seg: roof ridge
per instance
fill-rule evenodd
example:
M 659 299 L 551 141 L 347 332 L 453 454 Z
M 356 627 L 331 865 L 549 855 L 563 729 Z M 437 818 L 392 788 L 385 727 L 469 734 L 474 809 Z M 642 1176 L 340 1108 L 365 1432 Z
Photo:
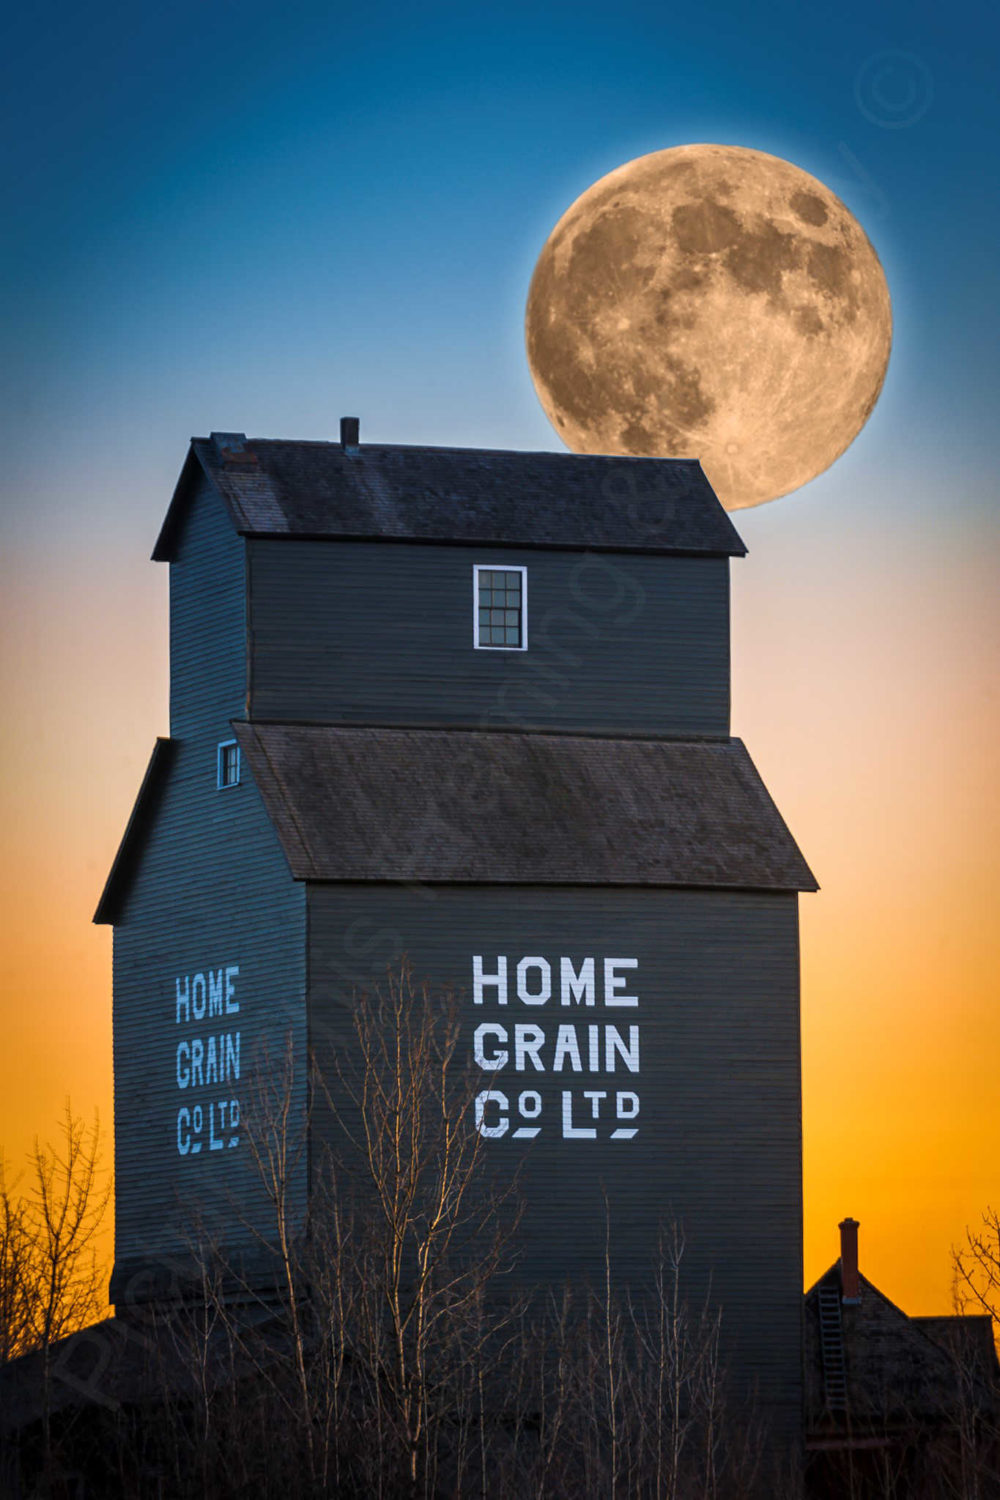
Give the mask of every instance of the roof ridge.
M 370 451 L 416 452 L 481 455 L 485 457 L 550 458 L 561 460 L 606 460 L 618 463 L 701 466 L 700 460 L 696 455 L 670 456 L 583 452 L 568 450 L 493 448 L 444 444 L 413 444 L 386 443 L 366 441 L 352 448 L 352 460 Z M 246 448 L 262 445 L 314 447 L 343 452 L 339 439 L 273 438 L 246 436 Z M 191 443 L 211 444 L 211 437 L 192 436 Z
M 173 558 L 185 515 L 206 482 L 224 500 L 235 531 L 248 536 L 424 543 L 728 558 L 745 554 L 745 547 L 696 456 L 667 457 L 405 444 L 364 444 L 346 447 L 333 439 L 239 437 L 239 444 L 215 438 L 194 438 L 153 554 L 158 561 Z

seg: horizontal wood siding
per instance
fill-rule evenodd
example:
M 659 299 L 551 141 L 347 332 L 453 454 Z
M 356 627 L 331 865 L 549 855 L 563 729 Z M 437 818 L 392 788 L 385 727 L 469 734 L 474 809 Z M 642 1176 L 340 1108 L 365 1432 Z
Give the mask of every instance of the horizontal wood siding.
M 228 1252 L 253 1249 L 256 1231 L 267 1232 L 269 1212 L 247 1133 L 263 1070 L 274 1079 L 290 1039 L 294 1047 L 293 1110 L 301 1133 L 305 1083 L 304 894 L 291 880 L 282 851 L 245 767 L 240 785 L 219 791 L 216 785 L 216 744 L 231 737 L 228 718 L 242 709 L 244 642 L 242 543 L 231 532 L 216 499 L 205 492 L 192 509 L 172 572 L 171 631 L 174 685 L 172 723 L 178 745 L 160 806 L 145 841 L 114 938 L 114 1048 L 117 1187 L 115 1301 L 140 1298 L 172 1282 L 188 1261 L 192 1237 L 216 1241 Z M 191 995 L 192 1014 L 178 1021 L 177 990 L 236 968 L 229 976 L 232 992 L 222 1014 L 197 1017 L 199 990 Z M 193 1042 L 202 1042 L 202 1075 L 180 1086 L 194 1063 Z M 292 1185 L 298 1212 L 305 1198 L 304 1160 Z M 216 1043 L 218 1082 L 210 1070 L 210 1040 Z M 239 1100 L 240 1124 L 233 1125 L 231 1099 Z M 234 1075 L 238 1034 L 239 1078 Z
M 466 1053 L 471 1056 L 476 1025 L 532 1023 L 545 1031 L 544 1072 L 512 1065 L 482 1074 L 483 1088 L 502 1090 L 510 1104 L 511 1128 L 488 1146 L 496 1161 L 522 1165 L 527 1210 L 519 1233 L 520 1277 L 530 1285 L 599 1283 L 603 1275 L 606 1188 L 610 1200 L 613 1266 L 618 1285 L 642 1283 L 651 1275 L 661 1226 L 679 1220 L 688 1239 L 683 1268 L 684 1293 L 696 1307 L 708 1294 L 722 1308 L 728 1361 L 745 1390 L 756 1385 L 770 1417 L 791 1432 L 799 1421 L 801 1390 L 801 1151 L 797 911 L 795 896 L 674 890 L 609 890 L 476 887 L 370 888 L 331 885 L 309 887 L 311 1043 L 336 1090 L 332 1053 L 351 1055 L 350 1017 L 355 998 L 406 955 L 416 980 L 460 995 Z M 639 967 L 622 970 L 637 1007 L 611 1007 L 561 1006 L 557 984 L 548 1003 L 528 1006 L 515 997 L 516 964 L 524 956 L 543 956 L 558 976 L 559 959 L 605 958 L 635 958 Z M 592 1125 L 584 1089 L 604 1090 L 603 1111 L 620 1089 L 640 1096 L 635 1139 L 611 1139 L 602 1115 L 596 1140 L 563 1136 L 562 1093 L 572 1091 L 573 1129 Z M 473 1004 L 472 959 L 477 953 L 489 970 L 500 953 L 508 958 L 510 1002 L 501 1007 L 490 990 L 481 1007 Z M 606 1071 L 606 1023 L 630 1040 L 629 1025 L 638 1026 L 640 1072 Z M 514 1139 L 518 1098 L 524 1089 L 542 1094 L 541 1133 L 532 1141 Z M 577 1026 L 583 1072 L 574 1071 L 569 1053 L 553 1071 L 555 1030 L 563 1022 Z M 602 1071 L 591 1074 L 584 1038 L 588 1024 L 599 1025 Z M 317 1117 L 315 1128 L 327 1140 L 339 1139 L 332 1117 Z M 489 1104 L 489 1120 L 500 1120 L 499 1104 Z
M 509 728 L 675 736 L 727 736 L 729 729 L 728 559 L 709 557 L 659 557 L 389 543 L 252 540 L 248 545 L 252 633 L 251 716 L 317 722 Z M 473 649 L 473 569 L 474 564 L 527 567 L 528 648 L 524 651 Z
M 174 558 L 170 565 L 170 718 L 172 738 L 218 732 L 217 739 L 232 738 L 227 721 L 246 714 L 246 572 L 243 540 L 235 533 L 220 497 L 206 479 L 202 479 L 193 496 L 178 538 Z

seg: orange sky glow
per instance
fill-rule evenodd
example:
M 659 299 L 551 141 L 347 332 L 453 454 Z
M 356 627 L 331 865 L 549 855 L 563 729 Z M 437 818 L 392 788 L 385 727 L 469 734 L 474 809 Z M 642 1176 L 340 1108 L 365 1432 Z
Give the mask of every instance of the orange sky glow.
M 991 529 L 976 549 L 934 509 L 915 511 L 903 538 L 839 482 L 735 517 L 751 555 L 733 563 L 733 731 L 743 738 L 823 888 L 801 899 L 804 1093 L 805 1282 L 809 1284 L 837 1255 L 836 1223 L 849 1213 L 861 1221 L 861 1267 L 892 1299 L 914 1315 L 951 1310 L 949 1248 L 988 1203 L 1000 1206 L 997 1154 L 1000 1109 L 995 1082 L 1000 1043 L 996 893 L 1000 871 L 1000 801 L 996 773 L 1000 612 Z M 110 933 L 90 920 L 155 736 L 167 728 L 166 569 L 145 561 L 170 489 L 146 495 L 122 536 L 71 540 L 50 549 L 28 540 L 4 556 L 0 598 L 1 680 L 8 725 L 1 754 L 4 1044 L 0 1052 L 0 1141 L 15 1172 L 35 1134 L 52 1135 L 66 1095 L 83 1115 L 97 1107 L 111 1137 Z

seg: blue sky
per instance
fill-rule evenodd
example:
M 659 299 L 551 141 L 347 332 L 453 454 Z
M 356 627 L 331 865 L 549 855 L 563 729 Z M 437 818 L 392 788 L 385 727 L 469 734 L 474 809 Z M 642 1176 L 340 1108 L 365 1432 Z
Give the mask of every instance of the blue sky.
M 4 46 L 8 106 L 5 277 L 13 290 L 4 328 L 5 408 L 17 493 L 32 500 L 6 516 L 18 537 L 45 535 L 56 516 L 72 525 L 66 482 L 73 471 L 116 507 L 122 457 L 140 448 L 160 497 L 191 431 L 232 427 L 263 434 L 327 436 L 343 411 L 357 411 L 371 440 L 559 447 L 535 400 L 523 355 L 521 318 L 533 261 L 560 212 L 599 175 L 640 153 L 695 140 L 733 142 L 784 155 L 829 183 L 863 221 L 885 264 L 896 310 L 896 349 L 878 421 L 860 438 L 872 463 L 899 466 L 902 425 L 920 473 L 946 471 L 957 451 L 986 473 L 988 424 L 996 402 L 997 80 L 988 63 L 999 30 L 995 14 L 966 6 L 662 6 L 626 2 L 613 6 L 372 6 L 178 4 L 164 8 L 54 3 L 16 16 Z

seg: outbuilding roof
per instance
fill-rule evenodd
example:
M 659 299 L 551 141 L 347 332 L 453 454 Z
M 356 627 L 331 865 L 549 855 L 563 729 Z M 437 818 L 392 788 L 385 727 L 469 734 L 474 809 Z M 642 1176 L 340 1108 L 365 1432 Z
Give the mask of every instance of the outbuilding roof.
M 194 440 L 152 557 L 169 561 L 195 478 L 203 471 L 224 499 L 236 531 L 247 536 L 377 539 L 743 556 L 746 550 L 696 459 L 659 459 L 574 454 L 308 441 L 248 439 L 242 434 L 218 434 Z
M 989 1316 L 910 1317 L 862 1273 L 858 1273 L 858 1298 L 844 1302 L 841 1262 L 837 1260 L 806 1293 L 804 1335 L 807 1447 L 846 1447 L 872 1433 L 904 1433 L 927 1421 L 970 1419 L 974 1413 L 988 1413 L 994 1423 L 1000 1410 L 1000 1374 Z M 831 1340 L 839 1338 L 845 1395 L 837 1408 L 829 1400 L 827 1368 Z M 820 1295 L 826 1290 L 838 1314 L 832 1329 L 823 1330 Z
M 622 884 L 815 891 L 816 883 L 740 740 L 684 742 L 477 731 L 338 727 L 234 722 L 234 728 L 296 880 L 347 881 Z

